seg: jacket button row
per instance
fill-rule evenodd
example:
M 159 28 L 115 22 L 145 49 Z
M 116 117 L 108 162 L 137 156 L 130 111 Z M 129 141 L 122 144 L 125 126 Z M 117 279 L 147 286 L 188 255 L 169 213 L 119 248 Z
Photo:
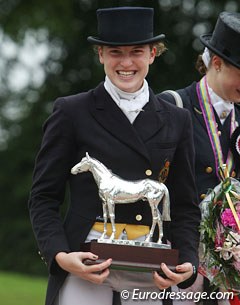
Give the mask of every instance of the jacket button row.
M 47 264 L 47 263 L 44 257 L 39 250 L 38 253 L 41 259 L 45 264 L 46 266 Z
M 213 168 L 211 167 L 206 167 L 205 172 L 209 174 L 213 172 Z M 231 176 L 231 177 L 235 178 L 233 177 L 236 177 L 236 172 L 234 171 L 232 171 Z

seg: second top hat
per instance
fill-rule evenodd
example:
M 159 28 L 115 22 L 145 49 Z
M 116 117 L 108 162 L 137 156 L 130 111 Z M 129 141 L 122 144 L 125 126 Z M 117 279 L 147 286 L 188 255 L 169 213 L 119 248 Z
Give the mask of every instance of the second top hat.
M 222 12 L 219 16 L 213 34 L 205 34 L 200 36 L 201 42 L 210 50 L 214 53 L 218 55 L 225 60 L 240 69 L 240 14 L 236 13 Z
M 117 46 L 130 45 L 135 45 L 152 43 L 160 41 L 165 37 L 164 33 L 154 37 L 153 30 L 153 14 L 154 12 L 152 8 L 140 7 L 114 7 L 116 8 L 97 9 L 98 29 L 98 37 L 90 36 L 87 39 L 90 43 L 98 45 L 113 45 Z

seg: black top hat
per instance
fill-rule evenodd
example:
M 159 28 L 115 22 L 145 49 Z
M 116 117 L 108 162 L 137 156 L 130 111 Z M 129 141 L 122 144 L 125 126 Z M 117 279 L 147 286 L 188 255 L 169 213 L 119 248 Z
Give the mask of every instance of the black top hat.
M 153 13 L 154 13 L 152 8 L 138 7 L 114 7 L 116 8 L 97 9 L 98 29 L 98 37 L 89 36 L 87 39 L 90 43 L 98 45 L 111 45 L 115 46 L 147 44 L 157 42 L 163 39 L 165 37 L 164 33 L 155 37 L 153 35 Z
M 236 13 L 222 12 L 219 16 L 213 34 L 205 34 L 200 36 L 200 39 L 203 44 L 214 53 L 218 55 L 222 58 L 236 67 L 240 69 L 240 14 Z

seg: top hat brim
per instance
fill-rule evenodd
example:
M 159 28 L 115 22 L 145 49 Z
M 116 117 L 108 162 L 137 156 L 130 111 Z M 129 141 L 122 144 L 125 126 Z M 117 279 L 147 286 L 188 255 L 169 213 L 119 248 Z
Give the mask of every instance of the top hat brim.
M 212 37 L 212 34 L 204 34 L 200 36 L 200 39 L 201 41 L 207 48 L 220 57 L 224 59 L 228 62 L 234 66 L 238 68 L 240 68 L 240 64 L 238 64 L 230 58 L 228 57 L 217 49 L 211 45 L 210 41 Z
M 140 45 L 149 44 L 161 41 L 165 38 L 165 35 L 163 34 L 158 35 L 158 36 L 143 40 L 137 41 L 130 41 L 132 42 L 126 41 L 120 41 L 122 42 L 114 41 L 115 42 L 110 41 L 106 41 L 102 40 L 99 38 L 98 37 L 90 36 L 87 39 L 87 41 L 92 44 L 99 45 L 119 46 L 123 46 Z

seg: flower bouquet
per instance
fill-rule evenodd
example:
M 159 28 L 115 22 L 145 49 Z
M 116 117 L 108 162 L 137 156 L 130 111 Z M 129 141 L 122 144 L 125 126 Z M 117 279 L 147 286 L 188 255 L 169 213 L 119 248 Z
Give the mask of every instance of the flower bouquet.
M 233 178 L 229 177 L 227 172 L 221 169 L 222 175 L 222 182 L 211 191 L 201 203 L 202 217 L 202 221 L 200 227 L 201 236 L 200 255 L 200 272 L 209 279 L 212 284 L 224 290 L 230 290 L 239 293 L 240 291 L 240 212 L 240 182 Z

